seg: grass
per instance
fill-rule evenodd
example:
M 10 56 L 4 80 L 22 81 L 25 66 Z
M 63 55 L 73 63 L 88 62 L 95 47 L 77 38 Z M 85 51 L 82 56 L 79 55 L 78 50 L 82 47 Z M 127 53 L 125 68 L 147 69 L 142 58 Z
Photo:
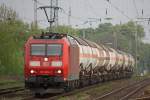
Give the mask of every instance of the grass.
M 14 98 L 6 97 L 0 97 L 0 100 L 22 100 L 22 98 L 20 97 L 14 97 L 16 98 L 12 97 Z
M 0 79 L 0 89 L 8 88 L 18 86 L 23 86 L 24 85 L 23 81 L 17 78 L 16 78 L 9 76 L 1 76 Z
M 149 75 L 141 76 L 135 76 L 135 74 L 132 78 L 131 76 L 131 79 L 139 81 L 137 80 L 140 80 L 145 79 L 149 77 L 150 77 L 150 73 Z
M 107 82 L 109 83 L 100 84 L 96 87 L 88 90 L 89 91 L 86 91 L 80 92 L 74 95 L 67 97 L 69 96 L 59 98 L 59 100 L 91 100 L 93 95 L 98 95 L 98 94 L 110 91 L 114 88 L 112 88 L 113 86 L 113 82 Z
M 11 84 L 18 83 L 18 81 L 12 80 L 1 80 L 0 83 L 0 85 Z
M 122 81 L 118 80 L 116 81 L 112 81 L 100 84 L 96 87 L 94 88 L 92 88 L 86 91 L 80 92 L 76 94 L 69 96 L 59 98 L 58 100 L 90 100 L 94 98 L 92 97 L 99 95 L 99 94 L 103 94 L 111 91 L 116 87 L 118 87 L 116 86 L 122 84 L 123 86 L 124 82 L 120 83 Z M 137 77 L 133 76 L 132 78 L 131 76 L 131 80 L 137 81 L 140 80 L 147 78 L 149 76 Z

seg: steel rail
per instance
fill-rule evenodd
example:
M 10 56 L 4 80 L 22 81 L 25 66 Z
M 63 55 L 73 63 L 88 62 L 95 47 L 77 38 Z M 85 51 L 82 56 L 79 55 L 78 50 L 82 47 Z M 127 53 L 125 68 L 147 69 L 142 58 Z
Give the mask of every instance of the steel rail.
M 114 94 L 121 93 L 119 92 L 124 91 L 124 89 L 130 89 L 132 87 L 133 88 L 139 85 L 139 84 L 143 84 L 141 83 L 146 82 L 150 80 L 150 79 L 145 79 L 143 80 L 142 80 L 138 82 L 133 83 L 127 86 L 122 87 L 114 90 L 103 95 L 95 98 L 94 100 L 100 100 L 108 97 Z M 127 96 L 123 98 L 122 96 L 122 99 L 119 100 L 126 100 L 124 98 L 126 98 L 130 96 L 145 86 L 149 84 L 145 84 L 144 86 L 141 86 L 137 88 L 137 89 L 133 91 L 134 92 L 129 94 L 129 92 Z
M 17 87 L 13 87 L 4 89 L 0 89 L 0 95 L 2 95 L 12 93 L 14 92 L 21 91 L 25 90 L 24 87 L 18 86 Z
M 150 82 L 149 82 L 145 83 L 146 84 L 142 83 L 144 84 L 134 90 L 130 92 L 120 99 L 121 100 L 126 100 L 135 94 L 141 89 L 145 87 L 149 84 L 150 84 Z

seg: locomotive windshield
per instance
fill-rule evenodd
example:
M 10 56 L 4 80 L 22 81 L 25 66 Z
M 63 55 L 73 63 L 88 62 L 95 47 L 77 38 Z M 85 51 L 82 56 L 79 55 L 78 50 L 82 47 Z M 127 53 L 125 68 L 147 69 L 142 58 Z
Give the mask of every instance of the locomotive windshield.
M 51 55 L 51 56 L 55 55 L 60 56 L 61 54 L 62 49 L 62 45 L 58 44 L 48 44 L 47 47 L 47 55 Z
M 46 44 L 48 45 L 44 44 L 32 44 L 31 47 L 31 55 L 47 56 L 60 56 L 62 53 L 62 45 L 60 44 Z
M 46 52 L 45 48 L 46 50 L 45 46 L 47 45 L 43 44 L 32 44 L 31 47 L 31 55 L 45 55 L 45 50 Z

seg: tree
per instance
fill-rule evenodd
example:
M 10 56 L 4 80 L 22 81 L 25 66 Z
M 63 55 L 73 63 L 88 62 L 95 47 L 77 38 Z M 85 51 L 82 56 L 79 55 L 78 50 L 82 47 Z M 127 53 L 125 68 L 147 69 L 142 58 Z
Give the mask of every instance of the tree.
M 17 14 L 16 13 L 13 9 L 6 7 L 6 5 L 2 4 L 0 7 L 0 21 L 14 20 L 17 18 Z
M 82 34 L 83 30 L 84 30 L 85 34 L 86 34 L 86 38 L 92 41 L 94 41 L 98 43 L 105 43 L 103 44 L 107 45 L 107 43 L 112 44 L 108 46 L 115 47 L 114 43 L 116 42 L 115 40 L 117 40 L 117 44 L 117 49 L 119 49 L 123 51 L 131 54 L 135 57 L 135 38 L 135 34 L 137 31 L 138 42 L 137 40 L 138 50 L 138 57 L 139 59 L 138 64 L 138 68 L 139 66 L 142 71 L 144 69 L 143 64 L 147 65 L 148 67 L 150 64 L 149 65 L 150 57 L 150 44 L 146 44 L 142 42 L 142 37 L 143 39 L 145 35 L 144 32 L 144 28 L 140 25 L 139 25 L 132 21 L 119 25 L 112 25 L 111 23 L 107 23 L 101 24 L 95 29 L 88 29 L 90 28 L 85 29 L 80 29 L 80 36 L 82 36 Z M 150 71 L 150 68 L 148 68 L 149 69 Z
M 79 33 L 78 29 L 75 29 L 69 26 L 62 25 L 58 25 L 60 26 L 54 27 L 52 28 L 53 32 L 58 33 L 62 33 L 72 35 L 78 35 Z M 50 28 L 47 28 L 47 32 L 49 29 Z
M 0 20 L 1 18 L 0 25 L 0 57 L 0 74 L 12 74 L 21 73 L 22 71 L 22 66 L 20 65 L 23 65 L 23 57 L 22 55 L 23 51 L 19 48 L 23 48 L 22 43 L 23 43 L 21 38 L 22 38 L 20 33 L 24 33 L 28 27 L 28 25 L 24 24 L 22 21 L 17 18 L 17 15 L 15 11 L 10 8 L 6 7 L 4 4 L 0 6 Z

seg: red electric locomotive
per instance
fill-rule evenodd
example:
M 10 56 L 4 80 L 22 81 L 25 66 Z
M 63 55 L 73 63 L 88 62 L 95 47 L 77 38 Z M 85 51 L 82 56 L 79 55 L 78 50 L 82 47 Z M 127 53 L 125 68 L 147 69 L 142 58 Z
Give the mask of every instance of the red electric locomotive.
M 31 36 L 28 40 L 25 45 L 25 65 L 24 69 L 25 83 L 26 88 L 28 88 L 32 90 L 37 94 L 42 93 L 49 89 L 64 90 L 68 91 L 68 90 L 89 84 L 91 84 L 105 80 L 115 79 L 120 78 L 129 77 L 133 74 L 134 61 L 133 57 L 129 54 L 124 53 L 111 48 L 109 48 L 103 45 L 99 45 L 93 42 L 87 40 L 72 36 L 69 36 L 65 34 L 51 33 L 46 33 L 39 35 Z
M 79 62 L 79 58 L 77 58 L 79 54 L 80 53 L 76 53 L 73 51 L 79 51 L 76 44 L 75 46 L 74 44 L 70 45 L 70 44 L 66 37 L 68 35 L 64 34 L 56 34 L 52 33 L 54 34 L 48 34 L 37 36 L 31 36 L 25 45 L 25 65 L 24 69 L 25 73 L 25 86 L 31 89 L 35 89 L 37 93 L 38 89 L 41 91 L 43 91 L 40 89 L 55 88 L 63 88 L 68 84 L 63 84 L 68 81 L 68 76 L 74 75 L 72 79 L 71 77 L 71 80 L 74 80 L 80 76 L 78 76 L 79 68 L 78 66 L 77 66 Z M 71 67 L 68 66 L 72 65 L 71 66 Z

